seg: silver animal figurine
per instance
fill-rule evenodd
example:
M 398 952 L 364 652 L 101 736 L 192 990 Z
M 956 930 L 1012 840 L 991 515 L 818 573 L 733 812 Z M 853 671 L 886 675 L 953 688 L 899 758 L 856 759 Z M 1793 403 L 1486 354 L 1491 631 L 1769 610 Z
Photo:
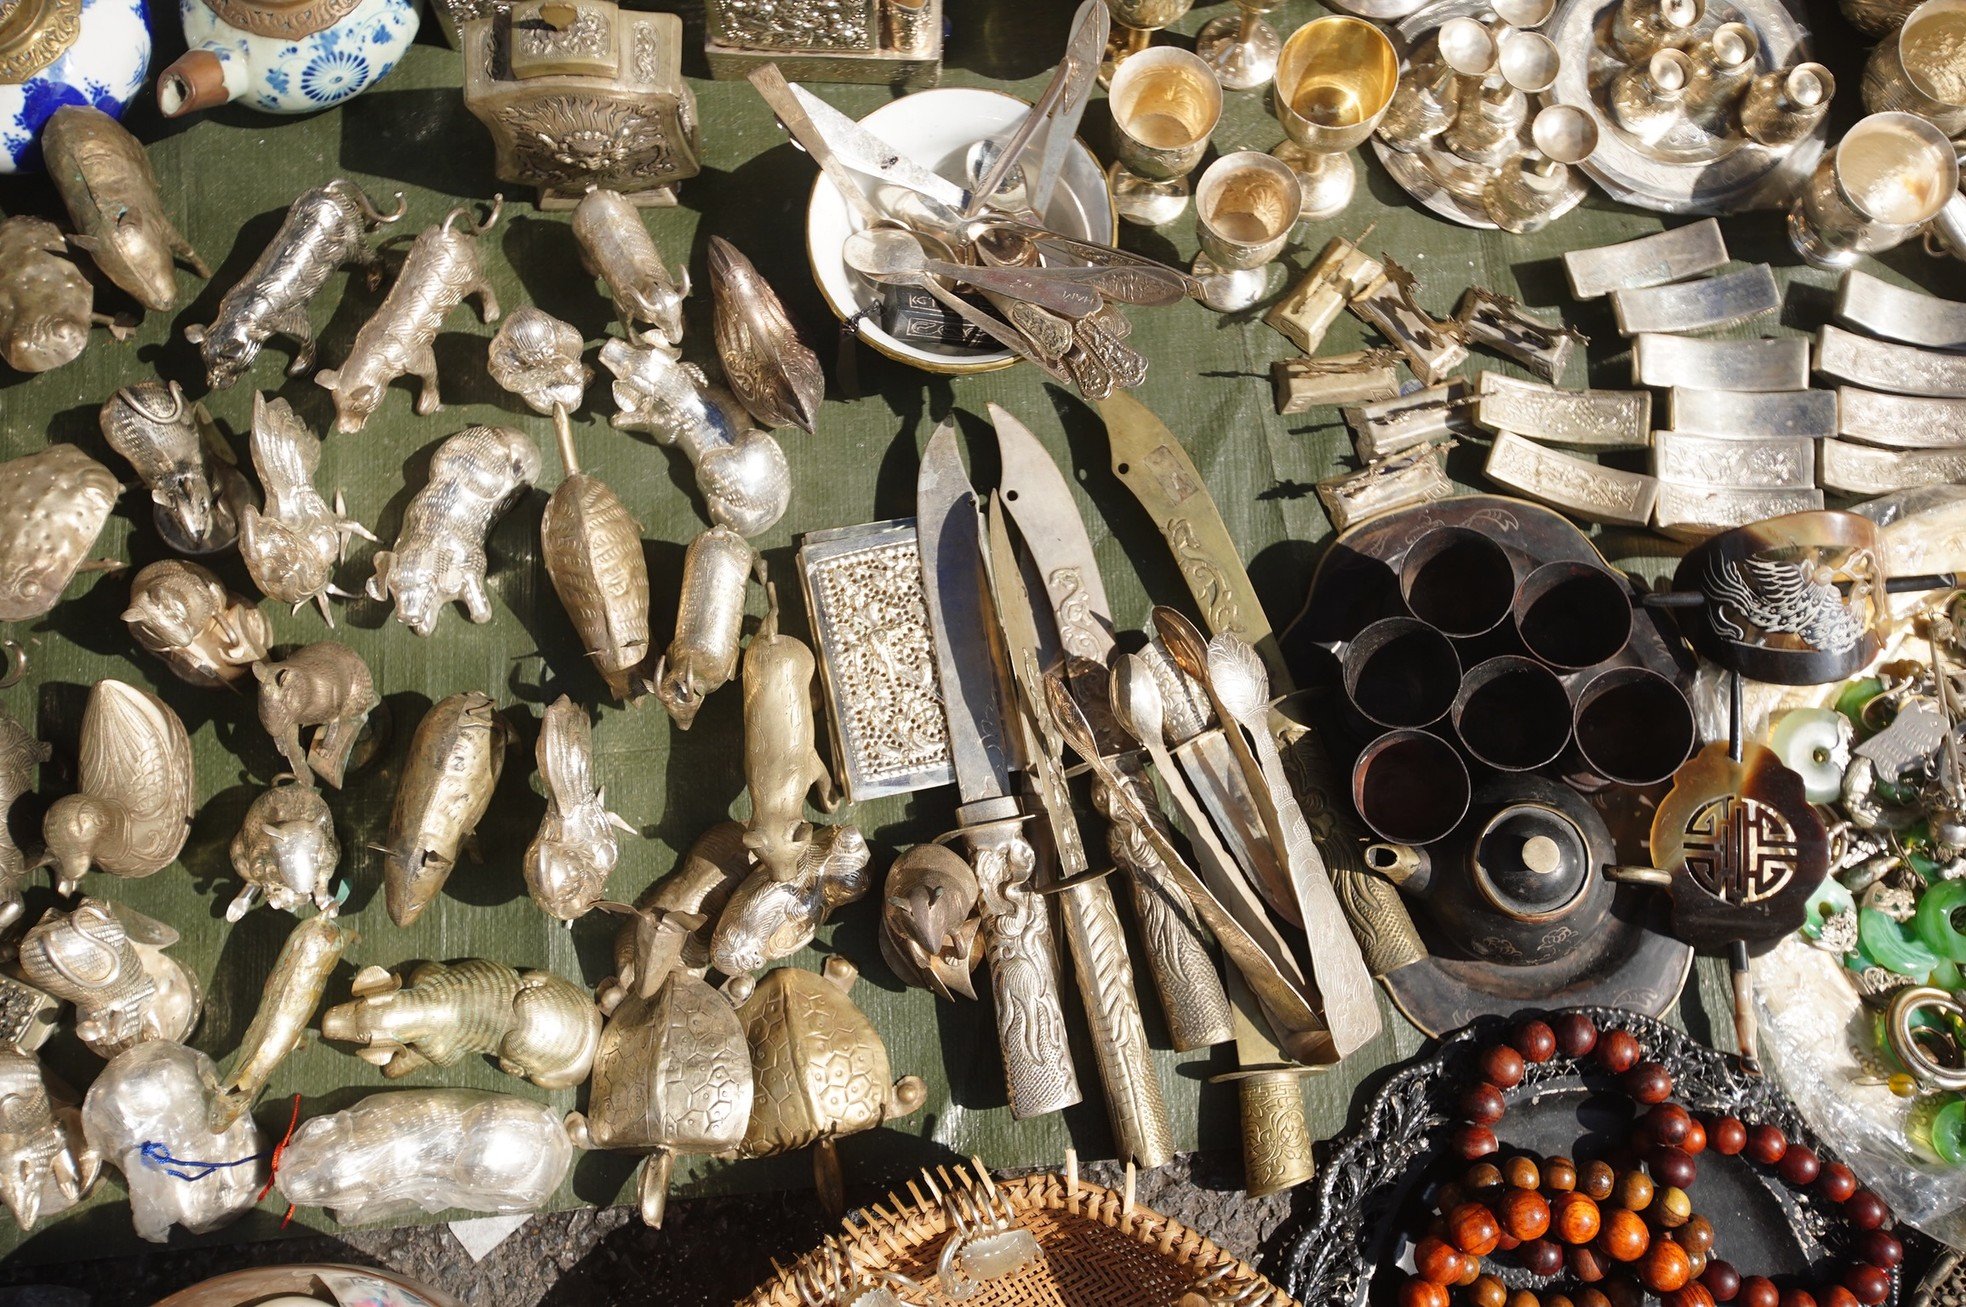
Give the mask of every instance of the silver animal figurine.
M 923 843 L 904 851 L 891 866 L 884 887 L 879 944 L 884 960 L 904 983 L 928 990 L 945 1001 L 975 998 L 973 972 L 983 958 L 984 942 L 981 936 L 981 891 L 974 871 L 962 857 L 941 844 Z
M 297 924 L 288 936 L 267 977 L 259 1005 L 236 1054 L 232 1071 L 228 1075 L 213 1107 L 212 1128 L 223 1129 L 248 1112 L 282 1061 L 297 1048 L 324 994 L 330 976 L 347 949 L 360 939 L 355 928 L 330 916 L 318 916 Z
M 295 650 L 279 661 L 254 663 L 253 672 L 259 684 L 258 714 L 263 727 L 274 740 L 296 778 L 304 780 L 310 771 L 331 787 L 340 789 L 351 756 L 371 715 L 381 702 L 366 664 L 355 651 L 335 642 L 318 642 Z M 308 747 L 303 751 L 300 731 L 308 726 L 317 728 Z
M 711 521 L 751 538 L 767 530 L 779 520 L 788 505 L 791 487 L 789 466 L 775 437 L 755 426 L 746 410 L 728 390 L 710 383 L 702 370 L 659 349 L 640 348 L 612 339 L 602 348 L 601 361 L 616 378 L 612 391 L 619 410 L 610 420 L 615 428 L 650 432 L 658 444 L 677 446 L 692 463 Z
M 494 709 L 492 698 L 480 691 L 454 694 L 433 706 L 418 725 L 392 811 L 383 855 L 386 905 L 397 925 L 408 926 L 428 907 L 450 875 L 461 845 L 470 837 L 488 807 L 511 740 L 510 728 Z
M 472 426 L 442 442 L 431 458 L 428 483 L 410 501 L 394 548 L 374 555 L 375 572 L 366 589 L 371 599 L 393 599 L 397 618 L 422 636 L 431 634 L 444 604 L 461 599 L 472 622 L 489 622 L 492 610 L 486 588 L 486 538 L 493 523 L 535 482 L 543 466 L 539 450 L 527 436 L 508 427 Z
M 295 1205 L 327 1207 L 337 1221 L 350 1225 L 394 1221 L 416 1212 L 435 1213 L 451 1209 L 498 1213 L 535 1211 L 559 1188 L 571 1164 L 574 1149 L 556 1109 L 511 1095 L 469 1089 L 407 1089 L 369 1095 L 344 1111 L 306 1121 L 287 1144 L 276 1180 L 281 1197 Z
M 638 833 L 626 821 L 606 808 L 606 790 L 594 780 L 592 729 L 585 708 L 563 695 L 545 710 L 536 747 L 537 764 L 547 792 L 548 808 L 537 834 L 525 852 L 523 867 L 528 890 L 539 907 L 555 919 L 571 922 L 603 901 L 606 882 L 620 856 L 616 832 Z
M 473 1054 L 491 1055 L 501 1070 L 547 1089 L 568 1088 L 587 1080 L 598 1046 L 603 1021 L 593 999 L 581 988 L 548 972 L 518 970 L 483 958 L 452 963 L 426 962 L 412 970 L 407 981 L 381 967 L 364 967 L 353 982 L 354 1001 L 327 1009 L 321 1020 L 324 1038 L 359 1045 L 359 1055 L 394 1079 L 428 1066 L 450 1066 Z
M 43 817 L 44 865 L 53 866 L 57 893 L 73 894 L 83 875 L 93 866 L 118 877 L 146 877 L 168 866 L 178 855 L 189 833 L 196 804 L 190 741 L 179 718 L 166 704 L 148 692 L 110 678 L 95 684 L 83 717 L 76 793 L 56 800 Z
M 194 974 L 162 951 L 179 941 L 175 929 L 124 906 L 85 896 L 71 912 L 52 908 L 19 940 L 17 965 L 27 981 L 53 997 L 76 1004 L 76 1035 L 93 1051 L 106 1059 L 146 1040 L 182 1041 L 193 1031 L 202 1008 L 202 994 Z
M 265 494 L 264 508 L 247 505 L 240 512 L 239 551 L 253 580 L 270 599 L 291 604 L 294 611 L 312 600 L 330 629 L 335 625 L 328 599 L 354 597 L 333 585 L 335 568 L 344 559 L 351 536 L 375 542 L 377 538 L 347 513 L 342 495 L 337 490 L 332 509 L 312 482 L 320 460 L 321 442 L 287 403 L 258 392 L 254 399 L 251 445 L 252 460 Z
M 677 623 L 671 643 L 656 667 L 656 695 L 681 729 L 689 730 L 706 696 L 729 681 L 737 671 L 748 581 L 760 563 L 754 550 L 736 530 L 717 525 L 701 532 L 686 549 Z
M 36 217 L 15 216 L 0 220 L 0 357 L 20 373 L 41 373 L 73 361 L 86 347 L 92 325 L 106 325 L 119 340 L 129 337 L 130 325 L 94 311 L 93 287 L 67 255 L 67 242 L 55 224 Z
M 251 1115 L 242 1115 L 221 1131 L 210 1124 L 220 1090 L 215 1066 L 209 1056 L 170 1041 L 146 1042 L 115 1057 L 91 1085 L 81 1110 L 87 1142 L 124 1175 L 137 1235 L 152 1242 L 165 1242 L 173 1224 L 202 1235 L 236 1219 L 257 1202 L 264 1176 L 263 1142 Z M 160 1155 L 193 1162 L 220 1161 L 240 1163 L 214 1168 L 194 1182 L 181 1177 L 193 1173 L 155 1160 Z
M 199 347 L 211 388 L 228 389 L 251 366 L 264 344 L 277 334 L 295 341 L 297 349 L 287 375 L 301 375 L 314 366 L 316 344 L 307 309 L 332 272 L 352 262 L 362 269 L 371 288 L 380 283 L 382 263 L 365 238 L 372 230 L 400 220 L 408 208 L 399 191 L 395 213 L 381 213 L 354 182 L 340 178 L 302 193 L 293 201 L 278 232 L 244 276 L 222 297 L 213 323 L 184 327 L 184 339 Z
M 44 125 L 40 139 L 48 171 L 79 234 L 68 238 L 70 245 L 88 253 L 105 276 L 152 312 L 168 312 L 177 304 L 176 262 L 181 261 L 201 278 L 209 278 L 213 272 L 167 216 L 150 159 L 143 145 L 115 119 L 93 106 L 70 104 L 56 110 Z
M 15 977 L 0 972 L 0 1047 L 17 1052 L 32 1052 L 44 1045 L 57 1028 L 61 1004 L 55 998 Z
M 415 412 L 426 416 L 441 409 L 437 366 L 432 345 L 446 315 L 471 295 L 478 298 L 483 322 L 496 321 L 500 311 L 494 292 L 485 275 L 476 239 L 497 222 L 503 202 L 496 196 L 484 222 L 472 225 L 467 208 L 453 209 L 440 224 L 418 235 L 389 294 L 357 334 L 343 367 L 319 371 L 314 380 L 334 394 L 338 432 L 358 433 L 379 406 L 391 381 L 413 373 L 421 382 Z
M 867 842 L 855 826 L 827 826 L 805 845 L 801 862 L 790 879 L 781 879 L 769 867 L 756 867 L 731 896 L 719 918 L 711 946 L 712 966 L 727 977 L 748 976 L 794 953 L 811 941 L 820 925 L 839 907 L 865 896 L 871 884 Z
M 121 486 L 109 469 L 70 444 L 57 444 L 0 464 L 0 621 L 28 621 L 50 612 L 78 570 L 118 570 L 120 561 L 85 562 L 119 496 Z
M 11 807 L 20 796 L 33 790 L 34 769 L 52 756 L 51 746 L 37 739 L 0 705 L 0 929 L 11 927 L 23 913 L 22 889 L 29 871 L 25 855 L 15 842 L 7 824 Z
M 687 265 L 677 265 L 673 277 L 667 269 L 638 209 L 618 192 L 594 188 L 576 206 L 571 223 L 585 270 L 605 283 L 626 337 L 635 344 L 675 352 L 684 334 L 682 302 L 691 289 Z M 637 323 L 650 323 L 653 330 L 641 330 Z
M 487 370 L 500 387 L 523 398 L 537 412 L 550 417 L 559 409 L 570 413 L 579 408 L 593 373 L 582 362 L 584 342 L 578 329 L 528 304 L 507 315 L 487 348 Z
M 204 405 L 189 402 L 177 382 L 146 381 L 123 387 L 100 409 L 100 426 L 108 445 L 131 464 L 151 493 L 153 520 L 166 544 L 177 552 L 195 555 L 216 553 L 230 546 L 238 536 L 238 507 L 244 480 L 230 463 Z
M 751 871 L 751 860 L 742 843 L 743 827 L 733 820 L 716 824 L 697 838 L 676 868 L 646 888 L 616 933 L 613 951 L 617 975 L 599 987 L 602 1011 L 611 1012 L 623 997 L 632 993 L 643 999 L 652 997 L 672 970 L 682 970 L 700 979 L 709 970 L 712 930 L 730 897 Z
M 230 923 L 241 920 L 262 894 L 269 907 L 291 913 L 311 900 L 319 913 L 332 916 L 340 906 L 331 884 L 342 854 L 330 810 L 317 790 L 291 775 L 283 775 L 251 804 L 229 849 L 232 866 L 244 884 L 224 913 Z
M 745 843 L 772 876 L 784 882 L 798 876 L 813 830 L 805 818 L 806 795 L 816 789 L 815 805 L 830 813 L 839 804 L 840 794 L 816 748 L 812 687 L 816 660 L 804 642 L 777 629 L 779 612 L 775 586 L 766 582 L 768 613 L 744 654 L 743 679 L 745 774 L 752 807 Z
M 766 427 L 797 426 L 813 434 L 825 383 L 819 360 L 804 341 L 776 293 L 746 256 L 722 237 L 711 236 L 707 254 L 713 305 L 713 330 L 723 371 L 733 391 L 751 414 Z
M 22 1232 L 30 1230 L 42 1216 L 52 1216 L 70 1208 L 91 1190 L 101 1170 L 101 1156 L 85 1139 L 79 1105 L 71 1089 L 58 1078 L 45 1071 L 34 1054 L 0 1050 L 0 1198 Z
M 161 659 L 177 678 L 203 688 L 225 688 L 244 678 L 254 664 L 266 658 L 272 642 L 271 626 L 252 600 L 228 591 L 218 577 L 200 564 L 168 558 L 145 567 L 132 579 L 130 603 L 121 616 L 138 644 Z

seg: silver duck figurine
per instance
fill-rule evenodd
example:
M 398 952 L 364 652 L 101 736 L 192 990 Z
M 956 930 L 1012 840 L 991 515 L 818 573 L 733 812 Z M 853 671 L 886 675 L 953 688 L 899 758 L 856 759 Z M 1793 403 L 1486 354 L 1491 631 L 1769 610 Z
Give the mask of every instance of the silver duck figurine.
M 251 441 L 252 460 L 265 494 L 264 507 L 246 506 L 240 511 L 239 551 L 254 582 L 272 600 L 290 604 L 295 612 L 311 600 L 329 627 L 335 626 L 328 598 L 353 598 L 333 584 L 335 569 L 344 559 L 351 536 L 374 542 L 378 539 L 348 514 L 339 490 L 331 508 L 312 482 L 321 454 L 321 442 L 285 401 L 255 393 Z
M 537 764 L 547 791 L 548 808 L 536 836 L 526 850 L 523 863 L 526 885 L 535 903 L 550 916 L 570 923 L 603 901 L 606 883 L 620 856 L 616 831 L 636 834 L 635 828 L 606 807 L 606 790 L 594 780 L 592 728 L 585 708 L 563 695 L 545 710 L 536 747 Z
M 107 444 L 133 466 L 152 495 L 154 523 L 168 547 L 183 554 L 202 555 L 223 551 L 237 539 L 244 484 L 202 404 L 188 401 L 177 382 L 145 381 L 122 387 L 100 410 L 99 422 Z
M 193 762 L 188 735 L 176 714 L 154 695 L 120 681 L 107 679 L 95 683 L 83 718 L 78 769 L 78 792 L 55 800 L 43 818 L 44 864 L 52 866 L 58 893 L 73 894 L 83 875 L 93 867 L 120 877 L 146 877 L 171 864 L 187 839 L 195 809 Z

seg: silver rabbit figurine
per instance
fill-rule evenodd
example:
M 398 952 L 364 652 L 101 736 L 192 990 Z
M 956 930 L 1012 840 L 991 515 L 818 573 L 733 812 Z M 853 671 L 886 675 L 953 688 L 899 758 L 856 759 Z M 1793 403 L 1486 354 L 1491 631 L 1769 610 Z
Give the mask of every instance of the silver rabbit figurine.
M 106 443 L 133 466 L 153 498 L 153 519 L 166 544 L 177 552 L 195 555 L 213 554 L 230 546 L 238 535 L 238 508 L 243 495 L 243 479 L 223 451 L 204 405 L 188 401 L 177 382 L 146 381 L 123 387 L 100 409 L 99 421 Z
M 606 882 L 620 856 L 616 832 L 637 833 L 633 827 L 606 807 L 606 790 L 594 780 L 592 729 L 585 708 L 563 695 L 545 710 L 535 753 L 547 792 L 548 810 L 523 860 L 527 889 L 541 909 L 558 920 L 571 922 L 603 901 Z
M 259 391 L 254 398 L 251 444 L 252 461 L 265 493 L 264 508 L 248 505 L 240 511 L 239 551 L 254 582 L 270 599 L 290 604 L 295 611 L 312 600 L 330 629 L 335 625 L 328 597 L 354 597 L 334 586 L 334 569 L 344 559 L 351 536 L 375 542 L 377 538 L 348 514 L 339 490 L 331 508 L 312 482 L 321 454 L 321 442 L 283 399 L 271 399 Z

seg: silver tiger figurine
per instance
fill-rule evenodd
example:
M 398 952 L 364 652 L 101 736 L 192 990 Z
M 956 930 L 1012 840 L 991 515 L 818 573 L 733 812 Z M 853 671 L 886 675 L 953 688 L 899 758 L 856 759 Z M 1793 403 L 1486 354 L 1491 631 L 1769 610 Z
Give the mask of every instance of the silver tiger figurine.
M 0 930 L 11 926 L 23 913 L 22 889 L 29 871 L 25 855 L 14 841 L 6 822 L 15 800 L 33 789 L 33 771 L 52 756 L 51 746 L 35 737 L 0 705 Z
M 243 679 L 255 663 L 266 658 L 272 643 L 271 627 L 254 602 L 227 590 L 217 576 L 197 563 L 169 558 L 142 568 L 132 581 L 130 603 L 122 615 L 137 643 L 161 659 L 179 679 L 204 688 L 223 688 Z
M 333 584 L 335 568 L 344 559 L 351 536 L 375 542 L 378 538 L 347 514 L 343 498 L 338 490 L 331 508 L 311 480 L 320 461 L 321 441 L 282 399 L 271 399 L 262 392 L 255 394 L 251 441 L 252 460 L 265 494 L 265 507 L 244 506 L 239 519 L 239 550 L 250 576 L 269 598 L 292 605 L 294 611 L 312 600 L 330 629 L 335 625 L 328 599 L 353 597 Z
M 308 315 L 309 305 L 334 270 L 352 262 L 363 271 L 371 288 L 379 284 L 383 265 L 366 239 L 369 232 L 402 219 L 408 207 L 399 191 L 395 213 L 381 213 L 356 184 L 341 178 L 302 193 L 293 201 L 276 235 L 241 280 L 224 294 L 212 324 L 185 326 L 184 339 L 199 347 L 210 387 L 228 389 L 251 366 L 264 344 L 276 334 L 295 340 L 298 348 L 287 375 L 301 375 L 313 367 L 316 343 Z
M 366 590 L 373 600 L 393 599 L 397 619 L 425 637 L 433 632 L 443 604 L 460 599 L 473 623 L 489 622 L 492 612 L 486 588 L 486 539 L 491 527 L 537 479 L 543 467 L 539 448 L 522 432 L 505 427 L 473 426 L 443 441 L 431 458 L 428 483 L 409 502 L 395 546 L 374 556 L 375 573 Z
M 0 1050 L 0 1198 L 22 1232 L 30 1231 L 40 1218 L 64 1212 L 89 1193 L 100 1173 L 102 1157 L 86 1140 L 78 1101 L 66 1084 L 46 1071 L 32 1053 Z
M 146 381 L 123 387 L 100 408 L 100 426 L 108 445 L 131 464 L 152 495 L 154 521 L 167 546 L 181 553 L 200 555 L 218 552 L 230 546 L 238 535 L 238 508 L 244 480 L 222 454 L 217 434 L 203 404 L 189 402 L 177 382 Z
M 484 222 L 473 224 L 463 206 L 451 211 L 440 224 L 418 235 L 388 296 L 359 331 L 342 368 L 317 372 L 315 381 L 334 395 L 338 432 L 357 433 L 378 408 L 391 381 L 413 373 L 421 382 L 415 412 L 426 416 L 441 409 L 437 364 L 432 345 L 446 315 L 469 297 L 478 297 L 482 320 L 488 323 L 499 318 L 499 304 L 484 270 L 476 238 L 496 224 L 503 200 L 496 196 Z
M 599 188 L 590 190 L 576 207 L 571 222 L 585 270 L 605 282 L 625 335 L 638 345 L 674 351 L 685 334 L 681 302 L 690 294 L 691 286 L 687 265 L 677 265 L 673 277 L 667 269 L 638 209 L 618 192 Z M 653 330 L 642 330 L 637 323 L 650 323 Z
M 606 807 L 606 790 L 594 780 L 592 728 L 585 708 L 563 695 L 545 710 L 536 749 L 539 770 L 547 791 L 548 807 L 537 834 L 524 855 L 524 875 L 529 892 L 541 909 L 557 919 L 571 922 L 603 901 L 606 883 L 620 856 L 616 831 L 636 834 L 635 828 Z
M 17 964 L 25 979 L 49 995 L 76 1004 L 76 1035 L 93 1051 L 105 1059 L 146 1040 L 183 1041 L 195 1026 L 202 1008 L 202 993 L 193 973 L 162 951 L 179 941 L 178 931 L 124 906 L 85 896 L 71 912 L 52 908 L 19 940 Z
M 281 776 L 251 804 L 229 849 L 232 866 L 244 884 L 224 913 L 230 923 L 241 920 L 262 894 L 269 907 L 291 913 L 310 900 L 321 915 L 335 915 L 340 905 L 331 885 L 342 855 L 331 812 L 318 791 L 290 775 Z

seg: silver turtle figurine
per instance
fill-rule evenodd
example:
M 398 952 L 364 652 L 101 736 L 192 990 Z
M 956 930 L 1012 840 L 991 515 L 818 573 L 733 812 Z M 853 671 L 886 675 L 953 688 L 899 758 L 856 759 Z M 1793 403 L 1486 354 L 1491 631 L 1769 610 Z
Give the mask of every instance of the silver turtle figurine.
M 569 923 L 603 902 L 606 883 L 620 856 L 616 831 L 637 834 L 635 828 L 606 807 L 606 790 L 594 780 L 592 728 L 585 708 L 563 695 L 545 710 L 536 747 L 538 767 L 547 792 L 548 808 L 535 837 L 526 850 L 523 865 L 527 887 L 536 904 L 550 916 Z
M 29 872 L 25 855 L 15 843 L 6 823 L 15 800 L 33 789 L 33 774 L 36 767 L 48 761 L 52 754 L 51 746 L 39 740 L 0 706 L 0 929 L 10 927 L 23 913 L 22 888 Z
M 293 913 L 310 900 L 321 915 L 335 915 L 341 905 L 331 886 L 342 855 L 330 810 L 317 790 L 291 775 L 282 775 L 251 804 L 229 849 L 232 866 L 244 884 L 224 913 L 229 922 L 241 921 L 261 894 L 269 907 Z
M 244 506 L 239 523 L 239 551 L 253 580 L 269 598 L 292 605 L 294 612 L 309 601 L 315 603 L 329 628 L 335 626 L 328 599 L 354 597 L 334 586 L 334 569 L 344 559 L 351 536 L 375 542 L 378 538 L 347 514 L 342 494 L 337 490 L 332 509 L 312 482 L 320 460 L 321 442 L 283 399 L 271 399 L 262 392 L 255 394 L 251 442 L 252 459 L 266 496 L 264 507 Z
M 363 730 L 381 701 L 374 688 L 372 675 L 359 654 L 340 643 L 322 641 L 294 650 L 277 662 L 257 662 L 252 668 L 259 685 L 258 713 L 263 728 L 272 736 L 296 778 L 305 779 L 310 770 L 330 787 L 339 789 Z M 318 728 L 304 751 L 300 731 L 308 727 Z
M 154 523 L 167 545 L 177 552 L 195 555 L 214 554 L 230 546 L 238 536 L 238 512 L 244 489 L 243 478 L 232 463 L 203 404 L 189 402 L 177 382 L 144 381 L 120 388 L 101 408 L 99 422 L 107 444 L 132 465 L 152 495 Z
M 217 576 L 199 564 L 168 558 L 145 567 L 132 579 L 130 603 L 121 616 L 138 644 L 161 659 L 177 678 L 204 688 L 225 688 L 244 678 L 254 664 L 266 658 L 272 642 L 271 626 L 253 601 L 227 590 Z
M 77 793 L 55 800 L 43 818 L 44 865 L 52 865 L 57 892 L 73 895 L 82 876 L 93 867 L 120 877 L 146 877 L 171 864 L 188 836 L 196 804 L 190 742 L 181 721 L 171 709 L 150 692 L 106 678 L 94 686 L 82 722 Z
M 65 1083 L 44 1069 L 32 1053 L 0 1050 L 0 1198 L 22 1232 L 27 1232 L 43 1217 L 64 1212 L 89 1193 L 101 1171 L 101 1156 L 86 1140 L 77 1098 Z
M 122 488 L 111 470 L 71 444 L 57 444 L 0 464 L 0 621 L 26 621 L 41 617 L 54 607 L 78 571 L 121 569 L 122 562 L 85 560 L 101 533 Z
M 106 1059 L 146 1040 L 183 1041 L 195 1026 L 203 1007 L 200 985 L 191 971 L 162 951 L 179 940 L 176 930 L 130 908 L 85 896 L 71 912 L 51 908 L 19 941 L 17 964 L 25 979 L 52 997 L 76 1004 L 76 1035 L 93 1051 Z

